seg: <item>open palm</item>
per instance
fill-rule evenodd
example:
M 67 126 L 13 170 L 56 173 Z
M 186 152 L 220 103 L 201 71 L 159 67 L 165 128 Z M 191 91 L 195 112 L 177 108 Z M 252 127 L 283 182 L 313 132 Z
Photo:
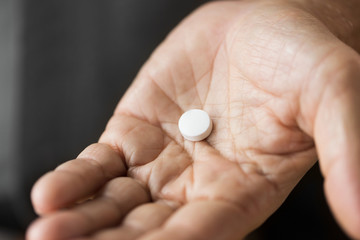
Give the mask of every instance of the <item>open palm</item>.
M 353 88 L 360 84 L 353 82 L 358 61 L 356 53 L 343 44 L 328 31 L 322 23 L 295 5 L 255 2 L 250 3 L 244 2 L 218 2 L 204 6 L 182 22 L 156 50 L 142 69 L 136 79 L 119 104 L 99 142 L 86 148 L 76 160 L 69 161 L 43 177 L 34 188 L 33 199 L 35 209 L 46 216 L 35 222 L 28 232 L 28 239 L 239 239 L 257 227 L 278 208 L 303 175 L 316 162 L 318 150 L 324 175 L 332 181 L 340 181 L 342 185 L 352 177 L 352 154 L 348 156 L 350 164 L 336 164 L 351 177 L 342 179 L 342 173 L 335 172 L 328 176 L 334 163 L 341 154 L 350 150 L 346 136 L 352 135 L 345 129 L 357 126 L 355 122 L 346 122 L 356 103 Z M 208 112 L 214 123 L 214 129 L 206 141 L 192 142 L 183 139 L 177 127 L 177 121 L 183 112 L 195 108 L 203 109 Z M 335 194 L 339 193 L 339 185 L 331 185 L 328 189 L 329 200 L 340 222 L 353 234 L 360 221 L 357 216 L 350 216 L 349 210 L 339 209 Z M 345 116 L 337 120 L 334 111 Z M 344 110 L 342 104 L 353 102 Z M 340 141 L 330 141 L 334 138 L 343 137 Z M 343 221 L 344 210 L 347 220 Z

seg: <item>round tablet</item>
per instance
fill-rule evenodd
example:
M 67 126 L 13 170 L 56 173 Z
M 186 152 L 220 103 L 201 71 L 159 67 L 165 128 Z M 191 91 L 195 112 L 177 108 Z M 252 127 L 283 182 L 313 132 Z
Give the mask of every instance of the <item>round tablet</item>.
M 198 109 L 191 109 L 182 114 L 182 115 L 179 120 L 178 125 L 180 132 L 185 139 L 192 141 L 200 141 L 204 139 L 209 136 L 212 130 L 212 122 L 209 116 L 205 111 Z

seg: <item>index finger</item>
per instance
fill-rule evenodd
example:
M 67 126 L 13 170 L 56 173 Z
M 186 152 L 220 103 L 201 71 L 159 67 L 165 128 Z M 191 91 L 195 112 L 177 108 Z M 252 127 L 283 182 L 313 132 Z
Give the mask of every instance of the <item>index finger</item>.
M 77 159 L 69 161 L 61 165 L 53 171 L 48 173 L 38 180 L 32 190 L 31 197 L 35 211 L 39 214 L 43 214 L 51 212 L 55 210 L 69 206 L 94 194 L 98 190 L 108 181 L 113 178 L 124 175 L 126 172 L 126 167 L 120 154 L 116 152 L 107 144 L 96 143 L 89 146 L 79 155 Z

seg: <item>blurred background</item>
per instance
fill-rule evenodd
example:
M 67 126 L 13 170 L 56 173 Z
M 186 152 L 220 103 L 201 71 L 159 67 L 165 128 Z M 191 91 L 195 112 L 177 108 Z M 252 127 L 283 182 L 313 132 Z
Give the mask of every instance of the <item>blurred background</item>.
M 0 0 L 0 240 L 23 239 L 23 234 L 27 226 L 35 217 L 29 198 L 31 187 L 40 176 L 65 161 L 76 157 L 83 148 L 97 140 L 117 103 L 141 66 L 153 50 L 179 21 L 197 7 L 207 1 L 197 0 L 170 1 L 166 0 L 79 0 L 75 1 L 63 0 Z M 261 227 L 247 238 L 250 239 L 347 239 L 334 221 L 325 202 L 322 187 L 322 179 L 317 164 L 303 179 L 282 207 Z

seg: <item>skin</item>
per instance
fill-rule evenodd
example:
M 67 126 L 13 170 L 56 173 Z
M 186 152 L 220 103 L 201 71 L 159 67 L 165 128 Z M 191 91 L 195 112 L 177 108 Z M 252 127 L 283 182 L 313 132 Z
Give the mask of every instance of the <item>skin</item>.
M 226 1 L 207 4 L 196 11 L 180 23 L 150 57 L 117 107 L 98 143 L 89 146 L 74 160 L 66 162 L 40 179 L 33 188 L 32 199 L 35 210 L 42 216 L 28 228 L 27 236 L 29 240 L 56 239 L 142 239 L 240 239 L 259 226 L 280 206 L 297 183 L 318 159 L 325 179 L 325 192 L 334 216 L 349 236 L 360 240 L 360 112 L 358 108 L 360 101 L 360 63 L 354 33 L 356 22 L 349 22 L 349 30 L 333 23 L 335 14 L 350 14 L 351 10 L 339 10 L 321 15 L 321 7 L 310 1 Z M 205 141 L 191 142 L 183 139 L 177 128 L 177 121 L 183 112 L 193 108 L 205 109 L 213 119 L 214 127 L 212 134 Z

